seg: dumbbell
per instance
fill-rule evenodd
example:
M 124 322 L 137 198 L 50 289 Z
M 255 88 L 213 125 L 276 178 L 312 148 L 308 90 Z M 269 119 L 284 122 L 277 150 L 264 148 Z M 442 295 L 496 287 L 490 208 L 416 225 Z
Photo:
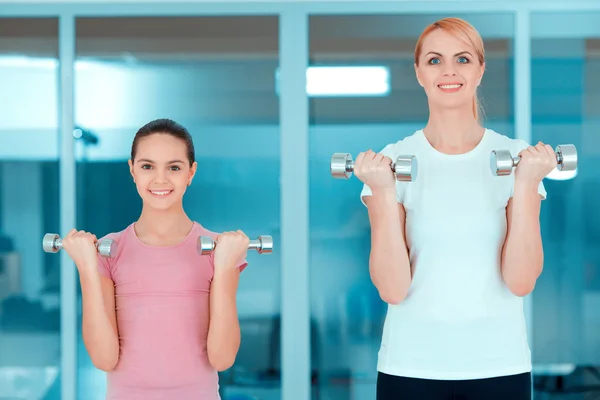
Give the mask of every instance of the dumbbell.
M 256 250 L 260 254 L 267 253 L 272 253 L 273 245 L 273 241 L 272 236 L 266 235 L 261 235 L 255 240 L 250 240 L 248 247 L 249 250 Z M 198 252 L 203 255 L 210 254 L 216 247 L 217 243 L 211 237 L 203 236 L 198 237 Z
M 396 179 L 401 182 L 414 182 L 417 176 L 418 166 L 416 157 L 411 155 L 399 155 L 391 166 L 391 170 L 395 173 Z M 330 168 L 331 175 L 335 178 L 340 179 L 349 179 L 354 171 L 354 162 L 351 154 L 345 153 L 334 153 L 331 159 Z
M 43 238 L 43 248 L 45 252 L 50 253 L 56 253 L 62 249 L 62 240 L 58 234 L 48 233 Z M 110 239 L 102 239 L 96 243 L 96 248 L 98 252 L 101 256 L 110 258 L 114 256 L 117 251 L 117 244 L 114 240 Z
M 510 151 L 506 150 L 492 150 L 490 157 L 490 165 L 493 176 L 504 176 L 512 174 L 512 169 L 518 165 L 520 161 L 520 156 L 512 157 Z M 572 171 L 577 168 L 578 160 L 576 147 L 571 144 L 557 146 L 555 150 L 557 161 L 557 169 L 560 171 Z

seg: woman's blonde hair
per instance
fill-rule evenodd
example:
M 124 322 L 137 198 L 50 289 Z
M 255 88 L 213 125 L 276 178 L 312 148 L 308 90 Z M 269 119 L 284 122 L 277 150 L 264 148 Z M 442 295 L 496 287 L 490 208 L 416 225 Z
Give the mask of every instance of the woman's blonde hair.
M 422 50 L 423 39 L 432 32 L 438 29 L 442 29 L 446 32 L 471 45 L 475 50 L 477 58 L 480 64 L 483 65 L 485 61 L 485 53 L 483 41 L 478 31 L 470 24 L 464 20 L 459 18 L 444 18 L 433 23 L 427 26 L 421 34 L 417 41 L 414 56 L 415 65 L 419 66 L 419 60 Z M 473 100 L 473 112 L 475 119 L 479 121 L 480 117 L 483 113 L 483 109 L 481 106 L 479 97 L 477 91 Z

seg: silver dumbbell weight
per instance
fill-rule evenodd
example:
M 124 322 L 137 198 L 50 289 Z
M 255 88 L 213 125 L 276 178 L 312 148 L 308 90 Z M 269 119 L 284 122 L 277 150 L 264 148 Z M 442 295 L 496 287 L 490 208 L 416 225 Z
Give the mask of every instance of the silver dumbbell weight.
M 256 250 L 259 254 L 272 253 L 273 245 L 273 240 L 271 236 L 267 235 L 261 235 L 255 240 L 250 240 L 248 247 L 249 250 Z M 198 237 L 198 252 L 203 255 L 210 254 L 216 247 L 217 243 L 210 237 L 204 236 Z
M 48 233 L 43 238 L 43 248 L 45 252 L 50 253 L 56 253 L 62 249 L 62 240 L 58 234 Z M 102 239 L 96 243 L 96 248 L 98 252 L 101 256 L 110 258 L 114 256 L 117 251 L 117 244 L 114 240 L 110 239 Z
M 514 166 L 515 168 L 520 163 L 520 156 L 512 157 L 510 151 L 506 150 L 492 150 L 490 157 L 490 165 L 493 176 L 502 176 L 511 175 Z M 571 144 L 557 146 L 555 150 L 557 161 L 557 169 L 560 171 L 572 171 L 577 168 L 578 160 L 576 147 Z
M 395 173 L 397 181 L 404 182 L 414 182 L 417 176 L 418 166 L 416 157 L 411 155 L 399 155 L 391 166 L 392 171 Z M 352 157 L 353 156 L 347 153 L 334 153 L 331 159 L 330 168 L 331 174 L 334 178 L 341 179 L 348 179 L 353 175 L 355 165 Z

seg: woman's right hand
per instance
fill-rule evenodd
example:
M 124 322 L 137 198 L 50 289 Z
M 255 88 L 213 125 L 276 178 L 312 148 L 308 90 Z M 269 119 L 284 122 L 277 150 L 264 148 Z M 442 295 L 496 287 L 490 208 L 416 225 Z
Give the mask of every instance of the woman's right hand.
M 369 149 L 368 151 L 359 153 L 356 159 L 354 167 L 354 174 L 365 184 L 372 190 L 395 188 L 395 175 L 391 168 L 392 159 L 380 153 L 376 153 Z
M 72 229 L 62 240 L 62 244 L 63 250 L 67 252 L 78 268 L 80 273 L 86 272 L 89 270 L 95 270 L 98 264 L 96 243 L 97 239 L 95 235 L 84 231 L 77 231 L 76 229 Z

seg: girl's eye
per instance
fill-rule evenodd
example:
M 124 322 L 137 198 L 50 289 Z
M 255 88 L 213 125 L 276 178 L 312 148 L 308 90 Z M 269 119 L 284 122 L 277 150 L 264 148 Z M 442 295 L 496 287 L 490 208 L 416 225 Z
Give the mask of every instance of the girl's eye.
M 154 168 L 152 166 L 148 164 L 145 164 L 140 167 L 143 169 L 150 169 Z M 178 166 L 170 166 L 169 168 L 174 171 L 178 171 L 182 169 Z
M 432 64 L 439 64 L 440 62 L 441 61 L 437 58 L 433 58 L 429 60 L 429 63 Z
M 469 59 L 463 56 L 462 56 L 458 58 L 458 62 L 461 63 L 468 63 L 469 61 Z

